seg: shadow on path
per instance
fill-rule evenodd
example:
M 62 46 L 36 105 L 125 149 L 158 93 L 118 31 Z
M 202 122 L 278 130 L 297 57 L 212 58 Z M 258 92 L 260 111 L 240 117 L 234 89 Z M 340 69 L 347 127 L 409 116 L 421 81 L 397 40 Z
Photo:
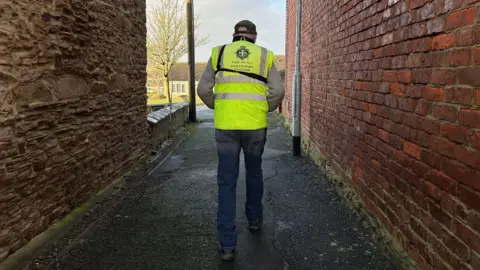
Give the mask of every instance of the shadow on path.
M 199 109 L 198 116 L 202 121 L 187 140 L 150 176 L 141 181 L 131 183 L 128 195 L 100 222 L 62 256 L 53 269 L 370 269 L 396 269 L 390 261 L 370 239 L 369 234 L 356 220 L 351 211 L 343 205 L 332 187 L 325 181 L 315 164 L 306 158 L 293 158 L 290 152 L 290 138 L 287 133 L 272 122 L 269 128 L 267 146 L 264 157 L 265 197 L 265 226 L 261 233 L 253 234 L 248 231 L 244 210 L 245 187 L 243 161 L 238 185 L 237 208 L 238 248 L 236 261 L 229 263 L 222 263 L 219 258 L 215 236 L 216 201 L 217 196 L 216 177 L 217 158 L 214 139 L 213 116 L 211 110 Z

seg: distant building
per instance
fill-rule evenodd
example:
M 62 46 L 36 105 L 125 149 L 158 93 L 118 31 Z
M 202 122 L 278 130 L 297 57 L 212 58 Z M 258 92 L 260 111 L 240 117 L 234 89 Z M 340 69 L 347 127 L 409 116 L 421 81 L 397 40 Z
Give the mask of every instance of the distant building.
M 187 62 L 179 62 L 174 65 L 170 71 L 169 76 L 169 85 L 172 94 L 172 98 L 184 95 L 188 96 L 189 92 L 189 66 Z M 158 93 L 159 95 L 168 96 L 167 90 L 164 87 L 164 81 L 163 74 L 151 70 L 148 75 L 147 82 L 147 93 Z M 197 62 L 195 65 L 195 88 L 197 87 L 201 76 L 207 64 L 206 62 Z
M 276 55 L 275 54 L 274 63 L 276 67 L 279 71 L 285 71 L 285 55 Z

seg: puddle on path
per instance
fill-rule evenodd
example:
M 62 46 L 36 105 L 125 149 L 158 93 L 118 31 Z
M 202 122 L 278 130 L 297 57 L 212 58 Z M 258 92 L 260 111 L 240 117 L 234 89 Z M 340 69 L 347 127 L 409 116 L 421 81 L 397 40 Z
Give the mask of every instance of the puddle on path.
M 185 159 L 186 158 L 181 155 L 173 155 L 175 156 L 170 156 L 164 163 L 161 167 L 160 170 L 162 172 L 169 173 L 177 171 L 182 165 L 184 163 Z

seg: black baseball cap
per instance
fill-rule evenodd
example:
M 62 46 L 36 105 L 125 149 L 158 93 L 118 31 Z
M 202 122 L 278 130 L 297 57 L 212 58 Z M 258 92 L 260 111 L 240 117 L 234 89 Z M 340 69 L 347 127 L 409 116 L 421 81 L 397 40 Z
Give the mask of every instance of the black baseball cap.
M 235 25 L 234 30 L 234 35 L 243 34 L 252 34 L 256 35 L 257 33 L 255 24 L 248 20 L 242 20 Z M 240 29 L 243 28 L 245 29 Z

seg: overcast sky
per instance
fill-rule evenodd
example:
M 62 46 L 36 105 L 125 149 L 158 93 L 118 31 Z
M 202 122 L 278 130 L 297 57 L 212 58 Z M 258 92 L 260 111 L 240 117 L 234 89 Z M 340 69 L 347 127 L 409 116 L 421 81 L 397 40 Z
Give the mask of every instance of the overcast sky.
M 200 26 L 197 35 L 209 35 L 210 43 L 196 48 L 195 55 L 196 61 L 207 61 L 210 55 L 211 49 L 213 47 L 231 42 L 234 26 L 239 20 L 248 19 L 256 24 L 258 33 L 257 44 L 266 47 L 271 50 L 276 54 L 285 54 L 285 0 L 193 0 L 195 13 L 200 15 Z M 147 0 L 148 5 L 160 0 Z M 185 56 L 179 61 L 187 61 L 187 56 Z

